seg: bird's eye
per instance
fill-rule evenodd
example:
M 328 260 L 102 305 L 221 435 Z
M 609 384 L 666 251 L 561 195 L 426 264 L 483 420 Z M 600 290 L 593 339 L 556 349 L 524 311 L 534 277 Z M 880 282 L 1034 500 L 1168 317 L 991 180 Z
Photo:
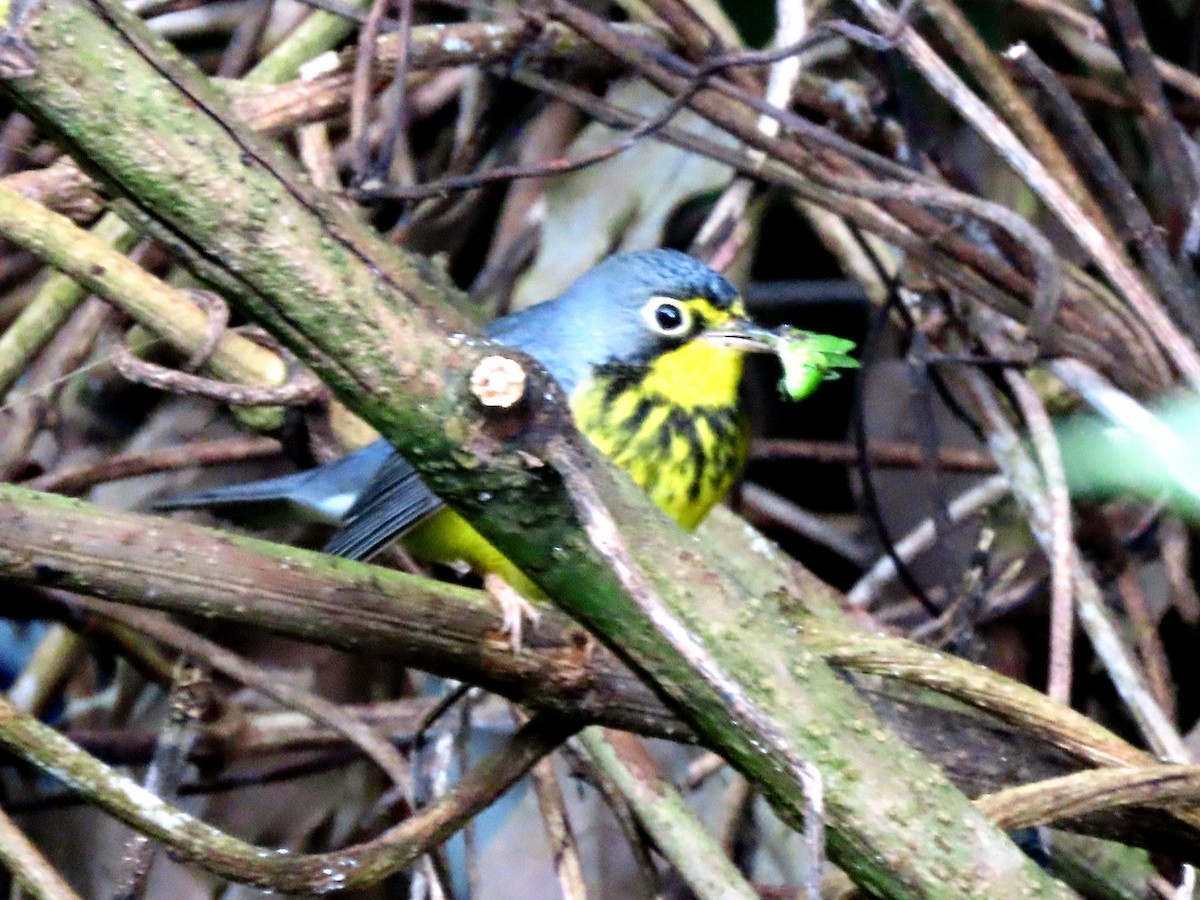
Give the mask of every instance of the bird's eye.
M 686 333 L 691 328 L 691 316 L 689 311 L 677 301 L 659 298 L 655 298 L 649 302 L 643 310 L 644 318 L 651 329 L 666 337 L 677 337 Z

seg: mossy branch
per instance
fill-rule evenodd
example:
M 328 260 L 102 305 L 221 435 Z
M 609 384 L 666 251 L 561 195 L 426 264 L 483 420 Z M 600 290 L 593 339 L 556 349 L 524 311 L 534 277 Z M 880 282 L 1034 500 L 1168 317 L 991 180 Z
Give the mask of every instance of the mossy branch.
M 697 737 L 606 650 L 592 647 L 584 632 L 561 612 L 547 608 L 522 654 L 512 655 L 494 604 L 480 591 L 179 522 L 161 521 L 11 486 L 0 486 L 0 576 L 31 587 L 52 586 L 140 606 L 256 628 L 357 653 L 386 657 L 458 680 L 486 687 L 536 711 L 656 737 L 693 742 Z M 875 711 L 972 795 L 1064 775 L 1090 764 L 1139 769 L 1155 761 L 1093 722 L 996 673 L 897 639 L 866 634 L 846 624 L 809 617 L 796 638 L 850 675 L 881 676 L 913 685 L 894 700 L 877 686 L 869 694 Z M 1189 812 L 1179 811 L 1172 822 L 1159 816 L 1092 817 L 1086 831 L 1164 851 L 1197 846 L 1200 825 Z M 948 707 L 945 697 L 987 711 L 1012 725 L 1013 733 L 998 727 L 994 719 Z M 721 515 L 705 529 L 720 541 L 727 526 L 745 534 L 745 526 Z M 754 554 L 759 573 L 785 563 Z

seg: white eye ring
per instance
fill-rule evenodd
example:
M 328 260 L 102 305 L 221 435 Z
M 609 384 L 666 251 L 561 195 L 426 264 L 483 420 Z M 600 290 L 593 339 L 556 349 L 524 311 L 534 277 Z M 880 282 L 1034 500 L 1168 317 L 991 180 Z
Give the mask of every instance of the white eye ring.
M 670 298 L 654 297 L 642 308 L 642 317 L 651 330 L 665 337 L 679 337 L 690 331 L 692 324 L 692 314 L 681 302 Z

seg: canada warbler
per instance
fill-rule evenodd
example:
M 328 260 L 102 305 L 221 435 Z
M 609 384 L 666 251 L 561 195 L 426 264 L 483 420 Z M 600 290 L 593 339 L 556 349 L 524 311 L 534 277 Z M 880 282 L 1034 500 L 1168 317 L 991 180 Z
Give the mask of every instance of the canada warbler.
M 745 351 L 777 352 L 782 342 L 796 342 L 748 321 L 737 291 L 726 279 L 683 253 L 666 249 L 615 255 L 592 269 L 558 297 L 493 322 L 486 332 L 491 340 L 534 356 L 563 387 L 578 429 L 648 492 L 654 501 L 686 528 L 693 528 L 731 487 L 747 455 L 748 431 L 737 405 Z M 354 559 L 367 558 L 403 532 L 405 545 L 416 558 L 439 563 L 464 563 L 477 572 L 497 575 L 521 597 L 540 597 L 538 589 L 464 520 L 434 497 L 406 460 L 381 439 L 340 460 L 299 474 L 179 497 L 157 504 L 161 510 L 284 501 L 340 528 L 324 549 Z M 806 377 L 818 378 L 828 372 L 818 356 L 801 354 Z M 832 365 L 854 364 L 840 354 Z M 521 624 L 506 616 L 507 628 Z M 851 345 L 839 339 L 839 350 Z

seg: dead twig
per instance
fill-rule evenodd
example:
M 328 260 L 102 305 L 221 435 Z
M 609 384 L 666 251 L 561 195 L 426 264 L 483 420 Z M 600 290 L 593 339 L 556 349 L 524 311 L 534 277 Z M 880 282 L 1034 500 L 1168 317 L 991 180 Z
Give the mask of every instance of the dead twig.
M 26 487 L 36 490 L 65 494 L 81 494 L 95 485 L 112 481 L 192 467 L 227 464 L 276 457 L 282 452 L 278 439 L 262 437 L 235 437 L 223 440 L 190 442 L 182 445 L 146 451 L 134 451 L 118 454 L 93 464 L 52 471 L 22 483 Z
M 554 868 L 564 900 L 587 900 L 589 894 L 583 872 L 578 841 L 566 808 L 566 800 L 561 787 L 552 757 L 548 757 L 537 764 L 531 771 L 530 776 L 550 847 Z M 512 706 L 513 720 L 519 724 L 528 718 Z
M 1022 374 L 1007 371 L 1005 380 L 1014 397 L 1027 427 L 1038 461 L 1051 516 L 1051 601 L 1049 677 L 1047 694 L 1065 705 L 1069 705 L 1071 692 L 1074 621 L 1073 579 L 1074 545 L 1070 499 L 1061 455 L 1050 417 L 1036 391 Z
M 117 818 L 172 848 L 180 859 L 195 863 L 227 879 L 288 893 L 314 893 L 370 885 L 413 862 L 431 847 L 436 846 L 525 774 L 529 768 L 573 733 L 576 727 L 538 715 L 503 747 L 466 774 L 446 797 L 369 841 L 338 851 L 310 854 L 281 854 L 245 843 L 210 826 L 150 794 L 134 782 L 103 765 L 49 727 L 18 711 L 0 698 L 0 741 L 23 759 L 42 768 Z
M 1200 387 L 1200 358 L 1195 347 L 1182 335 L 1138 276 L 1062 188 L 985 104 L 974 95 L 906 21 L 880 0 L 855 0 L 856 5 L 881 33 L 889 35 L 895 44 L 943 97 L 964 116 L 1041 198 L 1148 325 L 1187 381 L 1195 387 Z
M 1108 674 L 1146 739 L 1159 755 L 1180 763 L 1188 759 L 1187 751 L 1178 733 L 1154 698 L 1131 654 L 1120 638 L 1099 588 L 1084 567 L 1076 549 L 1071 546 L 1070 570 L 1073 574 L 1077 614 Z M 1023 448 L 1015 430 L 1005 415 L 989 384 L 979 373 L 965 370 L 963 375 L 988 430 L 988 442 L 1002 470 L 1009 479 L 1014 495 L 1025 511 L 1035 538 L 1048 556 L 1054 553 L 1053 530 L 1053 513 L 1036 465 Z
M 948 507 L 950 523 L 956 524 L 965 520 L 980 510 L 1000 500 L 1009 493 L 1008 481 L 1002 474 L 990 478 L 951 501 Z M 867 609 L 878 597 L 883 588 L 896 577 L 896 564 L 892 556 L 882 556 L 855 584 L 847 594 L 847 604 L 853 608 Z M 924 520 L 894 545 L 895 552 L 904 562 L 910 562 L 922 552 L 932 546 L 940 536 L 933 519 Z
M 696 81 L 681 95 L 672 99 L 659 113 L 636 126 L 626 135 L 608 144 L 576 157 L 551 160 L 531 165 L 504 166 L 468 175 L 447 177 L 425 185 L 387 185 L 380 187 L 359 188 L 351 193 L 361 200 L 408 199 L 436 196 L 452 191 L 478 188 L 491 183 L 559 175 L 580 170 L 611 158 L 629 149 L 642 139 L 662 129 L 686 106 L 693 95 L 703 87 L 703 81 Z
M 789 438 L 766 438 L 754 441 L 751 446 L 751 459 L 764 460 L 800 460 L 823 464 L 854 464 L 857 458 L 857 448 L 850 443 Z M 919 468 L 923 463 L 922 448 L 915 444 L 896 441 L 868 441 L 868 455 L 874 468 Z M 957 447 L 939 447 L 934 462 L 938 469 L 945 472 L 980 473 L 985 474 L 997 471 L 994 460 L 985 452 Z
M 1095 187 L 1101 202 L 1123 240 L 1133 242 L 1149 274 L 1173 317 L 1195 341 L 1200 339 L 1200 307 L 1175 266 L 1162 235 L 1128 179 L 1120 169 L 1077 105 L 1071 98 L 1056 75 L 1023 43 L 1007 50 L 1006 56 L 1028 77 L 1051 108 L 1048 118 L 1070 152 L 1077 156 L 1083 171 Z
M 143 779 L 144 789 L 168 802 L 176 802 L 180 786 L 185 776 L 192 747 L 198 735 L 198 724 L 208 708 L 211 683 L 202 670 L 182 656 L 176 663 L 168 699 L 169 710 L 167 720 L 158 734 L 152 756 Z M 135 834 L 126 843 L 122 856 L 117 888 L 114 893 L 114 900 L 135 900 L 143 895 L 158 848 L 146 835 Z
M 51 866 L 38 849 L 16 825 L 6 812 L 0 809 L 0 860 L 23 892 L 27 892 L 35 900 L 80 900 L 79 896 L 75 893 L 59 873 Z
M 1166 653 L 1158 632 L 1158 626 L 1151 613 L 1136 570 L 1133 566 L 1126 566 L 1117 576 L 1115 586 L 1129 619 L 1148 682 L 1160 707 L 1174 720 L 1176 705 Z
M 1190 219 L 1196 215 L 1197 179 L 1195 164 L 1187 146 L 1187 138 L 1167 106 L 1160 77 L 1154 65 L 1147 37 L 1136 5 L 1130 0 L 1106 0 L 1098 6 L 1101 21 L 1130 78 L 1130 84 L 1142 103 L 1143 111 L 1151 136 L 1148 146 L 1151 152 L 1159 155 L 1171 188 L 1170 203 Z
M 388 0 L 372 0 L 370 10 L 359 34 L 358 49 L 355 61 L 350 108 L 350 141 L 353 148 L 355 177 L 353 182 L 361 184 L 366 178 L 371 160 L 371 149 L 367 133 L 367 124 L 371 100 L 370 91 L 373 62 L 380 25 L 388 5 Z
M 63 602 L 124 625 L 164 643 L 221 673 L 289 707 L 303 711 L 315 720 L 340 733 L 380 767 L 411 801 L 413 795 L 412 777 L 406 762 L 394 747 L 373 729 L 345 713 L 341 707 L 305 691 L 246 661 L 236 654 L 173 623 L 162 615 L 78 595 L 63 597 Z

